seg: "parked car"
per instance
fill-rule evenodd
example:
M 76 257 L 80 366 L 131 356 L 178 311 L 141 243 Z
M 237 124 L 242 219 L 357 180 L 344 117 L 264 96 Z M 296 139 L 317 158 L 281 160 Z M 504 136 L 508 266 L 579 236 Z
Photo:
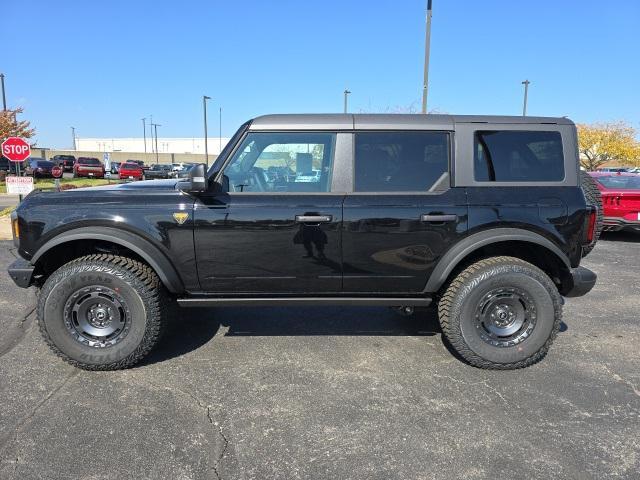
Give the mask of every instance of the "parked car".
M 405 311 L 435 303 L 443 333 L 452 349 L 470 364 L 480 368 L 513 369 L 530 366 L 544 358 L 561 327 L 563 298 L 586 295 L 596 283 L 596 274 L 579 264 L 597 243 L 599 191 L 592 176 L 579 174 L 576 125 L 567 118 L 427 115 L 268 115 L 245 122 L 207 172 L 203 163 L 190 168 L 188 178 L 117 184 L 106 188 L 31 193 L 12 215 L 18 259 L 9 267 L 9 274 L 19 287 L 38 286 L 37 314 L 40 330 L 51 349 L 71 365 L 91 370 L 111 370 L 133 366 L 151 351 L 172 314 L 172 300 L 184 307 L 247 305 L 384 305 L 401 307 Z M 320 182 L 298 182 L 294 176 L 272 182 L 264 170 L 283 161 L 263 154 L 276 151 L 291 154 L 293 171 L 308 172 L 308 152 L 314 152 L 313 163 L 320 172 Z M 53 206 L 73 204 L 74 215 Z
M 597 169 L 598 172 L 616 173 L 620 173 L 627 172 L 629 169 L 626 167 L 602 167 Z
M 112 160 L 111 165 L 110 172 L 113 174 L 118 174 L 119 172 L 119 168 L 121 164 L 121 162 L 113 162 Z
M 129 162 L 133 162 L 138 164 L 142 169 L 142 170 L 146 172 L 150 167 L 151 166 L 145 165 L 144 161 L 140 160 L 134 160 L 130 159 L 126 161 Z
M 20 171 L 22 175 L 24 172 L 24 166 L 26 166 L 26 160 L 25 162 L 13 162 L 9 160 L 4 156 L 0 155 L 0 172 L 5 172 L 5 174 L 16 175 L 18 170 L 18 163 L 19 163 Z
M 75 164 L 76 160 L 75 156 L 71 155 L 56 155 L 52 157 L 52 162 L 56 165 L 60 166 L 64 171 L 72 172 L 74 164 Z
M 53 177 L 52 173 L 52 169 L 55 165 L 53 162 L 45 160 L 44 158 L 31 157 L 24 162 L 24 174 L 38 178 Z
M 153 164 L 145 173 L 145 179 L 166 179 L 171 178 L 172 169 L 172 165 L 168 164 Z
M 633 173 L 593 172 L 590 174 L 596 181 L 598 187 L 601 193 L 604 212 L 603 226 L 604 230 L 618 231 L 621 230 L 631 230 L 640 232 L 640 175 Z
M 81 177 L 87 177 L 104 178 L 105 173 L 105 169 L 103 164 L 98 158 L 90 157 L 79 157 L 74 165 L 73 172 L 74 178 Z
M 119 179 L 129 179 L 142 180 L 144 176 L 144 173 L 140 165 L 136 162 L 130 161 L 126 161 L 128 162 L 121 163 L 119 167 Z

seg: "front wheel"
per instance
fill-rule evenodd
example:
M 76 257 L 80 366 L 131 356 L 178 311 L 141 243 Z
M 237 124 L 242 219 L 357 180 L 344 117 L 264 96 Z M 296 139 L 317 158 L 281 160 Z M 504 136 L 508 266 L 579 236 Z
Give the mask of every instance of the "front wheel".
M 490 369 L 515 369 L 529 366 L 544 358 L 560 327 L 562 311 L 561 298 L 554 283 L 543 271 L 531 264 L 520 259 L 511 257 L 492 257 L 473 264 L 457 275 L 447 288 L 438 305 L 438 312 L 443 334 L 459 355 L 473 366 Z
M 59 357 L 76 367 L 91 370 L 113 370 L 131 367 L 145 357 L 158 342 L 166 322 L 165 303 L 167 296 L 162 284 L 153 270 L 145 264 L 129 258 L 108 254 L 96 254 L 79 258 L 62 266 L 47 279 L 39 295 L 37 313 L 40 330 L 46 342 Z

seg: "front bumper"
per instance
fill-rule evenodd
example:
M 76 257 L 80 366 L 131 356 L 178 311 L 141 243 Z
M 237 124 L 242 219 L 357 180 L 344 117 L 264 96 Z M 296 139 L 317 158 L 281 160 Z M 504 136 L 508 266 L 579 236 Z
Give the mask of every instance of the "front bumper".
M 10 276 L 16 284 L 18 286 L 22 288 L 27 288 L 32 285 L 33 281 L 33 276 L 35 267 L 25 260 L 21 258 L 17 258 L 9 267 L 8 272 Z
M 570 285 L 568 285 L 568 289 L 563 293 L 563 296 L 568 297 L 579 297 L 589 293 L 595 285 L 598 276 L 592 271 L 583 267 L 578 267 L 570 270 Z

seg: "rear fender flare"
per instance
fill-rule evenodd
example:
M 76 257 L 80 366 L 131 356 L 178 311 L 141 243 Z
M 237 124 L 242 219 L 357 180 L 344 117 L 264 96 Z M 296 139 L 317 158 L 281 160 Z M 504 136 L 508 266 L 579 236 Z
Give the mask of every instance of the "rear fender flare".
M 514 228 L 496 228 L 475 233 L 463 239 L 445 253 L 434 269 L 422 293 L 433 293 L 438 291 L 444 284 L 455 267 L 469 255 L 480 248 L 490 244 L 508 241 L 521 241 L 535 244 L 544 247 L 557 257 L 563 262 L 567 270 L 572 269 L 568 258 L 556 244 L 541 235 L 531 231 Z

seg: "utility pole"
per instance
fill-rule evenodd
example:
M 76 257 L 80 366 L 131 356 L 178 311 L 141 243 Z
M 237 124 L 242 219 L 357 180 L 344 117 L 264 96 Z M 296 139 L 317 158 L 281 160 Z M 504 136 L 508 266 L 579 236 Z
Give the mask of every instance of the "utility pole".
M 76 140 L 75 127 L 71 126 L 72 137 L 73 145 L 73 149 L 74 151 L 77 150 Z
M 351 94 L 351 91 L 347 89 L 345 89 L 344 92 L 344 113 L 346 114 L 348 111 L 348 95 Z
M 153 117 L 154 116 L 150 115 L 150 124 L 149 122 L 150 128 L 150 133 L 151 137 L 150 144 L 151 148 L 151 152 L 152 154 L 154 150 L 153 143 L 154 145 L 153 138 L 154 138 L 153 131 Z
M 144 148 L 144 152 L 147 153 L 146 133 L 146 117 L 144 118 L 142 118 L 143 126 L 143 134 Z
M 205 158 L 205 162 L 207 166 L 207 170 L 208 168 L 208 139 L 207 116 L 207 102 L 210 98 L 209 96 L 203 95 L 203 101 L 204 123 L 204 136 Z
M 425 49 L 424 72 L 423 88 L 422 105 L 422 114 L 427 114 L 428 77 L 430 52 L 431 21 L 432 17 L 432 0 L 427 0 L 426 30 L 425 39 Z
M 155 146 L 156 160 L 156 164 L 160 163 L 159 162 L 158 144 L 157 127 L 163 125 L 151 123 L 152 128 L 153 127 L 155 134 Z
M 223 108 L 219 107 L 219 154 L 221 153 L 222 149 L 222 109 Z
M 527 79 L 525 81 L 521 82 L 524 86 L 524 93 L 523 112 L 522 116 L 526 116 L 527 107 L 528 95 L 528 87 L 531 82 Z
M 5 92 L 5 88 L 4 81 L 5 75 L 2 73 L 0 73 L 0 77 L 2 93 L 3 109 L 3 111 L 6 111 L 7 109 Z

